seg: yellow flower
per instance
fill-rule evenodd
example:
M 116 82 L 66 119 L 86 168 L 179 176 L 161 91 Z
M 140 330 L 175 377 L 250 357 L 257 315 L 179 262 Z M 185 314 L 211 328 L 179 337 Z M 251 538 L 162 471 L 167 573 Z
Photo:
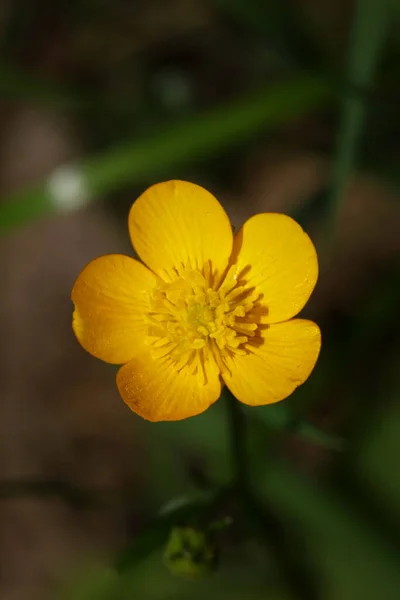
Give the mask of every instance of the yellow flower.
M 181 181 L 169 181 L 151 186 L 133 205 L 129 215 L 129 231 L 134 248 L 144 264 L 130 257 L 116 254 L 99 257 L 88 264 L 80 274 L 73 288 L 72 297 L 74 304 L 73 329 L 83 348 L 97 358 L 112 364 L 123 364 L 117 375 L 117 385 L 123 399 L 137 414 L 150 421 L 179 420 L 202 413 L 219 398 L 224 382 L 239 401 L 252 406 L 274 403 L 287 397 L 308 378 L 317 360 L 321 343 L 319 327 L 311 321 L 293 318 L 305 305 L 317 281 L 318 263 L 315 249 L 310 239 L 296 222 L 286 215 L 271 213 L 258 214 L 249 219 L 235 236 L 226 213 L 213 195 L 197 185 Z

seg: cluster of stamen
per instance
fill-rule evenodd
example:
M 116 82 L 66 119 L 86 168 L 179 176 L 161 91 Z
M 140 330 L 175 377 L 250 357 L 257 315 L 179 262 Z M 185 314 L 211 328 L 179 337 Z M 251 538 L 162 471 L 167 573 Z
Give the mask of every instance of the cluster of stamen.
M 246 354 L 249 346 L 257 335 L 258 325 L 254 310 L 258 300 L 255 290 L 247 287 L 239 281 L 233 266 L 220 285 L 213 284 L 212 279 L 205 274 L 195 270 L 183 271 L 177 278 L 170 282 L 163 282 L 154 290 L 150 299 L 150 309 L 148 315 L 148 334 L 147 341 L 157 357 L 169 356 L 178 371 L 185 367 L 189 368 L 192 373 L 197 373 L 202 383 L 207 381 L 207 369 L 212 363 L 222 372 L 229 367 L 229 360 L 236 354 Z

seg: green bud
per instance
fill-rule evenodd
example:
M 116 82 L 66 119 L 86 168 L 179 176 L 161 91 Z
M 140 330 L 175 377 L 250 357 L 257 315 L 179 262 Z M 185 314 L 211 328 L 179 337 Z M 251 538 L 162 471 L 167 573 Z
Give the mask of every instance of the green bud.
M 171 573 L 177 576 L 188 579 L 199 579 L 209 574 L 216 568 L 217 562 L 217 547 L 214 540 L 210 534 L 204 531 L 190 527 L 175 527 L 171 532 L 163 557 L 163 561 Z

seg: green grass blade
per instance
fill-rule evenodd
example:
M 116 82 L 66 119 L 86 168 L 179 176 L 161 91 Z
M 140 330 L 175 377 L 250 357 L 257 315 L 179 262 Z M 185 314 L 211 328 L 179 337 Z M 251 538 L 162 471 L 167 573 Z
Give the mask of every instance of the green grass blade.
M 359 90 L 366 92 L 371 89 L 383 50 L 388 26 L 390 13 L 388 0 L 357 0 L 353 25 L 351 33 L 347 69 L 347 77 L 350 90 L 343 100 L 339 134 L 332 176 L 332 187 L 329 202 L 329 211 L 334 221 L 340 209 L 342 199 L 349 176 L 355 164 L 366 115 L 366 95 L 360 94 Z M 356 90 L 353 94 L 351 90 Z
M 172 168 L 196 160 L 214 157 L 225 150 L 257 136 L 261 132 L 300 116 L 331 101 L 334 96 L 334 87 L 317 75 L 301 74 L 289 80 L 271 85 L 209 112 L 193 117 L 188 121 L 176 124 L 152 137 L 128 142 L 83 162 L 80 168 L 83 178 L 92 197 L 115 191 L 127 185 L 140 183 L 149 178 L 155 181 L 160 177 L 168 176 Z M 56 211 L 45 182 L 17 193 L 6 200 L 0 210 L 0 231 L 4 232 L 31 220 Z

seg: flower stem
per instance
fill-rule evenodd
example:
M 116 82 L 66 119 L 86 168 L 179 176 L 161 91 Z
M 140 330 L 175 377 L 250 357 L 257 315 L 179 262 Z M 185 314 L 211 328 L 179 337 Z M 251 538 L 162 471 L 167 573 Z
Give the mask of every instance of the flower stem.
M 227 389 L 226 395 L 231 441 L 231 452 L 233 467 L 234 486 L 242 497 L 246 497 L 249 490 L 249 486 L 247 466 L 246 431 L 246 423 L 245 416 L 241 409 L 240 404 L 232 394 Z

